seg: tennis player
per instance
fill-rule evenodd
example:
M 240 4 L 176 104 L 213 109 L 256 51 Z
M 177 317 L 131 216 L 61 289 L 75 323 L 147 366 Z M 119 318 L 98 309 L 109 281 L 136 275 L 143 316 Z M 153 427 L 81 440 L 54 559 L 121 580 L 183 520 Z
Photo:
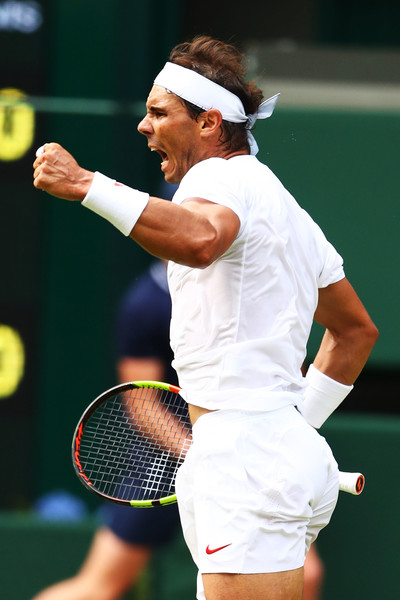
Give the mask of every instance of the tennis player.
M 262 93 L 253 82 L 247 82 L 240 52 L 236 48 L 206 36 L 175 47 L 163 69 L 156 77 L 147 101 L 147 113 L 138 126 L 150 149 L 159 153 L 165 181 L 180 184 L 171 203 L 127 187 L 102 174 L 84 170 L 64 148 L 53 142 L 39 149 L 34 166 L 34 186 L 60 198 L 77 201 L 105 218 L 155 256 L 169 260 L 168 278 L 172 301 L 171 338 L 175 367 L 189 407 L 195 440 L 177 476 L 176 486 L 183 533 L 199 572 L 197 596 L 199 600 L 298 600 L 302 599 L 304 558 L 312 542 L 331 518 L 338 496 L 338 468 L 328 444 L 316 431 L 351 390 L 376 341 L 378 332 L 344 273 L 342 259 L 310 216 L 301 208 L 268 167 L 256 159 L 257 145 L 251 130 L 257 119 L 270 117 L 278 96 L 262 101 Z M 313 318 L 325 328 L 321 346 L 304 379 L 301 370 Z

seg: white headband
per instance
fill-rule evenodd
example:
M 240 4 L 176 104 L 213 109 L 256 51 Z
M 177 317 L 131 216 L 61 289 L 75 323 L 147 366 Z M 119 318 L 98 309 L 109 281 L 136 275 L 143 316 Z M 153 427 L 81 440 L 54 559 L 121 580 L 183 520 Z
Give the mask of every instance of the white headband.
M 246 123 L 251 154 L 256 155 L 259 147 L 250 131 L 257 119 L 264 119 L 270 117 L 280 94 L 277 94 L 260 104 L 256 113 L 250 115 L 246 115 L 241 101 L 238 96 L 216 83 L 194 71 L 171 62 L 167 62 L 164 67 L 154 80 L 154 85 L 162 86 L 183 99 L 206 111 L 213 108 L 219 110 L 224 120 L 235 123 Z

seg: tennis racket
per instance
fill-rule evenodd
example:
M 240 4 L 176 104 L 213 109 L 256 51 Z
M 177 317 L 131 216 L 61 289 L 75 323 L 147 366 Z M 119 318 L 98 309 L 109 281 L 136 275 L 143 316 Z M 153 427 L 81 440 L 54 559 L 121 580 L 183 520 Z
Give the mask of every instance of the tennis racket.
M 191 427 L 186 403 L 180 395 L 180 387 L 153 381 L 135 381 L 113 387 L 96 398 L 83 413 L 74 432 L 72 447 L 72 459 L 75 470 L 82 484 L 97 495 L 120 504 L 136 507 L 152 507 L 176 503 L 175 480 L 177 470 L 183 461 L 192 441 Z M 348 473 L 340 472 L 340 489 L 355 494 L 360 494 L 364 486 L 364 477 L 359 473 Z

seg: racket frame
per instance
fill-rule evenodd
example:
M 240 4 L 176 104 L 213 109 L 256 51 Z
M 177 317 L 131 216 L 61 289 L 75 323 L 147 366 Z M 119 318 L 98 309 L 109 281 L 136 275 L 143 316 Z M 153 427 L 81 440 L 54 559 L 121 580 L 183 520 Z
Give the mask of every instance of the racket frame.
M 96 397 L 83 413 L 75 429 L 72 442 L 72 462 L 76 473 L 79 479 L 86 489 L 103 498 L 118 504 L 140 508 L 148 508 L 173 504 L 177 502 L 176 494 L 169 495 L 164 497 L 150 500 L 132 500 L 128 501 L 115 498 L 97 490 L 84 471 L 79 457 L 80 445 L 85 425 L 95 411 L 112 396 L 116 393 L 121 393 L 132 389 L 141 388 L 148 388 L 168 391 L 179 394 L 181 390 L 178 386 L 162 382 L 147 380 L 140 380 L 117 385 L 109 389 Z

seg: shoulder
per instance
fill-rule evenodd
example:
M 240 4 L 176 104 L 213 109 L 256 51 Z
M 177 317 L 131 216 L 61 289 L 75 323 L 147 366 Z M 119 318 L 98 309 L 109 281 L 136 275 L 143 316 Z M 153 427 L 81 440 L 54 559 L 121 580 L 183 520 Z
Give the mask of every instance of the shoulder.
M 259 184 L 261 175 L 254 175 L 260 170 L 269 172 L 268 168 L 258 161 L 256 157 L 249 155 L 240 155 L 228 159 L 213 157 L 200 162 L 193 166 L 183 178 L 173 201 L 178 204 L 191 197 L 200 197 L 217 204 L 223 205 L 233 210 L 239 218 L 242 225 L 245 221 L 248 202 L 255 190 L 266 187 Z
M 246 169 L 253 169 L 256 165 L 261 166 L 265 166 L 254 156 L 246 154 L 232 157 L 233 158 L 212 157 L 199 162 L 192 167 L 185 176 L 182 181 L 183 182 L 187 176 L 188 178 L 196 176 L 205 172 L 218 174 L 233 173 L 237 172 L 237 169 L 241 170 Z
M 178 204 L 188 197 L 196 195 L 210 200 L 208 193 L 213 190 L 218 190 L 218 193 L 225 192 L 235 194 L 241 193 L 243 190 L 242 186 L 247 186 L 249 182 L 253 179 L 252 174 L 255 169 L 268 169 L 254 157 L 249 155 L 242 155 L 227 159 L 219 157 L 214 157 L 201 161 L 193 166 L 189 170 L 183 178 L 175 195 L 173 201 Z

